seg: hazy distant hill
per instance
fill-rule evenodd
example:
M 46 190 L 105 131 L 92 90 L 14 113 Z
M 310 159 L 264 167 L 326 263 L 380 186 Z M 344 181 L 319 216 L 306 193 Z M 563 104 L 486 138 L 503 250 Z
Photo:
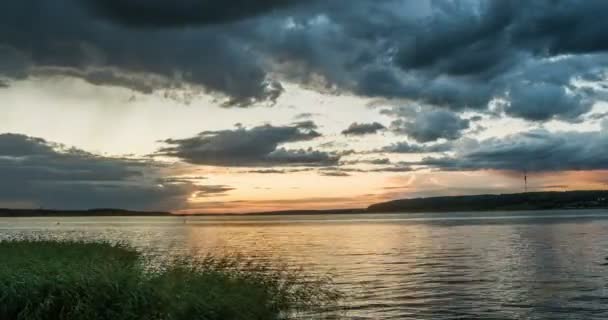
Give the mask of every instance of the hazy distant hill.
M 34 209 L 4 209 L 0 208 L 0 217 L 54 217 L 77 216 L 166 216 L 172 214 L 168 212 L 156 212 L 134 211 L 119 209 L 101 209 L 79 210 L 56 210 Z
M 436 197 L 396 200 L 372 205 L 368 207 L 367 212 L 434 212 L 457 211 L 481 211 L 504 210 L 531 210 L 554 209 L 597 208 L 608 208 L 608 191 L 569 191 L 567 192 L 536 192 L 509 194 Z

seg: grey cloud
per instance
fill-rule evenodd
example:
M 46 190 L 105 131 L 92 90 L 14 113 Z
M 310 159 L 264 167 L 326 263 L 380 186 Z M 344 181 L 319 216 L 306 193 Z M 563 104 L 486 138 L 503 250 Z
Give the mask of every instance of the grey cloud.
M 592 102 L 588 100 L 582 95 L 574 93 L 568 93 L 564 87 L 550 84 L 542 83 L 544 84 L 522 84 L 511 87 L 509 94 L 511 99 L 504 111 L 509 115 L 536 121 L 546 121 L 555 118 L 565 120 L 572 119 L 576 119 L 581 115 L 591 110 Z
M 203 185 L 201 186 L 196 186 L 196 190 L 191 196 L 200 198 L 203 197 L 211 197 L 224 195 L 228 192 L 234 190 L 235 190 L 235 188 L 223 185 Z
M 224 186 L 201 186 L 185 181 L 163 181 L 164 166 L 150 161 L 121 158 L 104 157 L 37 138 L 16 134 L 0 134 L 0 201 L 27 203 L 34 207 L 65 209 L 82 209 L 102 207 L 109 207 L 142 210 L 167 210 L 183 208 L 188 198 L 195 194 L 200 196 L 210 194 L 218 195 L 231 189 Z
M 345 135 L 351 135 L 358 136 L 370 134 L 374 134 L 382 130 L 386 129 L 385 126 L 377 122 L 369 123 L 358 123 L 356 122 L 351 124 L 348 128 L 340 132 Z
M 306 129 L 311 130 L 318 129 L 318 127 L 315 122 L 310 120 L 308 120 L 304 121 L 294 122 L 292 125 L 302 129 Z
M 39 156 L 43 156 L 57 153 L 54 148 L 61 147 L 60 145 L 51 144 L 40 138 L 31 137 L 19 134 L 7 133 L 0 135 L 0 156 L 9 157 L 19 157 L 32 155 Z
M 207 179 L 207 177 L 199 176 L 169 176 L 167 177 L 163 177 L 158 179 L 158 182 L 162 184 L 167 183 L 187 183 L 194 182 Z
M 513 37 L 519 45 L 533 48 L 536 53 L 540 55 L 590 53 L 608 50 L 608 36 L 605 31 L 608 27 L 608 22 L 598 13 L 608 9 L 608 3 L 600 0 L 590 0 L 583 3 L 573 0 L 565 0 L 558 3 L 548 0 L 534 2 L 520 1 L 518 15 L 513 26 Z
M 510 115 L 534 121 L 542 121 L 554 118 L 574 122 L 583 114 L 590 110 L 590 100 L 599 99 L 599 94 L 594 90 L 569 94 L 565 91 L 575 91 L 572 81 L 582 78 L 594 78 L 601 69 L 606 56 L 587 56 L 607 50 L 605 28 L 592 22 L 597 20 L 597 10 L 607 10 L 608 6 L 605 1 L 590 1 L 583 3 L 568 0 L 556 2 L 548 1 L 479 1 L 470 3 L 454 2 L 436 2 L 435 13 L 420 29 L 414 30 L 413 41 L 407 42 L 401 47 L 397 60 L 403 70 L 426 74 L 425 79 L 447 79 L 451 82 L 461 82 L 453 88 L 461 88 L 446 93 L 452 98 L 468 96 L 468 89 L 480 88 L 483 95 L 467 97 L 465 101 L 470 101 L 468 107 L 486 107 L 494 98 L 507 99 L 509 106 L 505 111 Z M 564 59 L 547 59 L 563 54 L 574 54 Z M 599 60 L 594 64 L 588 64 L 588 60 Z
M 135 13 L 125 9 L 130 6 L 154 7 L 158 9 L 143 10 L 139 16 L 143 19 L 149 14 L 159 14 L 163 11 L 167 16 L 185 13 L 188 5 L 196 2 L 183 0 L 179 3 L 163 4 L 159 1 L 87 1 L 59 0 L 50 2 L 42 0 L 25 0 L 21 1 L 5 1 L 0 3 L 0 51 L 4 63 L 0 63 L 0 78 L 22 79 L 46 69 L 46 76 L 54 74 L 80 77 L 94 84 L 122 86 L 145 93 L 153 91 L 175 91 L 206 92 L 228 96 L 227 105 L 246 105 L 256 102 L 274 100 L 282 93 L 282 86 L 269 77 L 258 57 L 248 50 L 248 45 L 237 39 L 228 28 L 219 29 L 215 27 L 188 29 L 184 28 L 134 29 L 110 22 L 104 22 L 91 16 L 86 6 L 96 4 L 124 10 L 125 16 Z M 4 64 L 12 66 L 8 71 Z M 164 5 L 167 10 L 159 10 Z
M 124 72 L 117 69 L 107 68 L 81 70 L 76 68 L 60 67 L 38 67 L 31 71 L 31 75 L 38 77 L 72 77 L 79 78 L 91 84 L 103 86 L 104 85 L 121 87 L 133 90 L 133 91 L 145 94 L 151 94 L 157 89 L 171 86 L 170 81 L 162 77 L 146 76 Z
M 395 68 L 386 66 L 369 68 L 362 72 L 356 85 L 355 91 L 368 96 L 410 99 L 422 103 L 460 111 L 466 109 L 485 110 L 491 100 L 498 96 L 497 91 L 492 82 L 486 82 L 472 83 L 451 77 L 431 77 L 413 72 L 409 74 Z
M 390 164 L 390 159 L 386 158 L 377 158 L 379 159 L 374 159 L 368 160 L 368 163 L 377 165 Z
M 549 0 L 531 1 L 516 0 L 518 1 L 478 1 L 462 2 L 440 1 L 434 2 L 433 14 L 413 31 L 412 40 L 404 43 L 399 52 L 399 62 L 405 68 L 436 68 L 448 74 L 467 74 L 482 75 L 490 69 L 498 67 L 518 53 L 525 52 L 541 57 L 563 54 L 592 53 L 607 50 L 605 29 L 608 25 L 599 18 L 597 12 L 608 9 L 608 4 L 600 0 L 591 0 L 584 3 L 574 0 L 565 0 L 557 2 Z
M 588 115 L 588 119 L 595 120 L 601 120 L 608 117 L 608 112 L 605 112 L 601 113 L 595 113 Z
M 301 0 L 233 0 L 226 2 L 214 0 L 176 0 L 172 1 L 156 0 L 92 0 L 84 2 L 91 14 L 102 17 L 127 26 L 144 28 L 149 27 L 161 28 L 166 27 L 174 27 L 197 26 L 232 22 L 296 4 Z
M 599 88 L 579 90 L 573 83 L 581 78 L 596 81 L 604 77 L 606 56 L 605 35 L 601 26 L 594 25 L 596 14 L 608 6 L 601 0 L 582 3 L 568 0 L 562 1 L 557 5 L 552 1 L 481 1 L 381 1 L 335 1 L 317 5 L 315 10 L 300 10 L 288 18 L 275 17 L 254 28 L 262 49 L 269 56 L 282 61 L 278 70 L 294 81 L 315 85 L 322 90 L 327 87 L 353 91 L 367 96 L 410 99 L 425 104 L 458 110 L 471 109 L 486 111 L 495 100 L 507 101 L 510 107 L 505 110 L 509 115 L 535 121 L 558 119 L 568 121 L 579 121 L 581 115 L 589 111 L 590 102 L 603 99 Z M 552 97 L 555 107 L 539 101 L 541 93 L 534 95 L 518 89 L 519 85 L 537 88 L 541 91 L 555 93 Z M 278 27 L 287 22 L 294 27 L 286 29 Z
M 492 138 L 478 142 L 472 141 L 462 144 L 453 157 L 427 157 L 420 164 L 445 170 L 482 170 L 486 169 L 522 171 L 591 170 L 608 169 L 608 132 L 605 127 L 601 131 L 583 132 L 551 132 L 544 130 L 536 130 L 512 135 L 502 138 Z
M 342 165 L 359 164 L 383 165 L 390 164 L 391 160 L 387 158 L 376 158 L 374 159 L 359 159 L 355 160 L 343 161 L 341 163 Z
M 408 107 L 400 107 L 393 110 L 384 110 L 385 114 L 393 115 L 401 117 L 392 122 L 390 127 L 391 131 L 400 134 L 405 134 L 419 142 L 432 142 L 440 139 L 453 140 L 460 138 L 463 131 L 469 128 L 471 122 L 467 119 L 463 119 L 453 112 L 447 110 L 439 109 L 424 110 L 420 107 L 406 106 Z
M 280 148 L 266 155 L 266 160 L 272 163 L 299 164 L 297 165 L 328 165 L 336 163 L 340 157 L 336 155 L 321 151 L 316 151 L 311 148 L 305 149 L 289 150 L 282 148 Z
M 504 1 L 494 2 L 489 1 L 471 2 L 458 2 L 436 1 L 434 5 L 433 16 L 425 21 L 415 30 L 411 40 L 406 42 L 401 46 L 397 59 L 398 63 L 405 69 L 414 69 L 435 67 L 451 75 L 462 75 L 483 72 L 495 66 L 503 54 L 496 48 L 502 45 L 504 40 L 501 36 L 501 32 L 510 24 L 514 8 L 513 2 Z
M 415 153 L 427 153 L 444 152 L 451 151 L 452 147 L 452 143 L 442 143 L 429 145 L 411 144 L 407 142 L 399 142 L 384 147 L 379 150 L 379 152 L 400 153 L 406 154 Z
M 168 139 L 163 142 L 170 146 L 160 149 L 158 154 L 180 158 L 182 160 L 193 164 L 223 166 L 266 166 L 289 165 L 323 165 L 339 161 L 339 156 L 324 152 L 307 149 L 289 150 L 279 146 L 286 143 L 312 140 L 322 136 L 312 128 L 317 127 L 311 122 L 307 121 L 285 126 L 275 126 L 267 125 L 251 128 L 239 128 L 235 130 L 208 131 L 202 132 L 197 136 L 185 139 Z
M 606 99 L 606 89 L 591 86 L 582 90 L 575 84 L 581 80 L 596 83 L 606 78 L 607 53 L 606 22 L 597 14 L 608 10 L 608 4 L 602 0 L 577 1 L 573 0 L 505 1 L 472 0 L 468 1 L 343 0 L 323 1 L 252 1 L 238 0 L 224 3 L 200 0 L 181 0 L 170 4 L 157 0 L 94 0 L 86 1 L 64 0 L 3 1 L 0 5 L 0 81 L 22 79 L 41 71 L 80 77 L 91 83 L 122 86 L 146 93 L 167 90 L 170 94 L 185 90 L 194 94 L 205 92 L 227 96 L 226 105 L 246 106 L 252 103 L 274 101 L 284 91 L 278 79 L 294 82 L 325 92 L 347 92 L 372 97 L 401 98 L 458 111 L 470 109 L 486 112 L 493 103 L 504 100 L 507 115 L 534 121 L 550 120 L 579 121 L 593 102 Z

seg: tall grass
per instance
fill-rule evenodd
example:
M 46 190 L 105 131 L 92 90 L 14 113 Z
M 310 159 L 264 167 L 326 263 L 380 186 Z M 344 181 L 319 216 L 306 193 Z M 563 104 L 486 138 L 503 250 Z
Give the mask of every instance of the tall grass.
M 161 320 L 203 319 L 208 320 L 263 320 L 282 319 L 298 312 L 315 312 L 334 305 L 341 295 L 325 280 L 304 281 L 298 273 L 287 268 L 278 269 L 237 258 L 206 258 L 201 261 L 183 259 L 164 265 L 160 268 L 148 268 L 138 252 L 128 246 L 102 243 L 35 241 L 0 242 L 0 319 L 25 320 L 91 320 L 99 319 L 118 320 L 152 319 Z

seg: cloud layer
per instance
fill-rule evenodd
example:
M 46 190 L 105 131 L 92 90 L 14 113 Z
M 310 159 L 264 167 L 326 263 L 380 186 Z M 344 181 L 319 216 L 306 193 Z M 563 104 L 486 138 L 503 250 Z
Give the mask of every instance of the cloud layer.
M 234 130 L 205 131 L 194 137 L 183 139 L 168 139 L 163 142 L 170 146 L 159 149 L 159 155 L 175 157 L 192 164 L 218 166 L 240 166 L 247 167 L 262 166 L 327 165 L 335 163 L 339 160 L 339 156 L 325 152 L 308 149 L 287 149 L 279 146 L 286 143 L 308 141 L 322 136 L 315 130 L 317 125 L 310 121 L 304 121 L 288 126 L 277 126 L 267 125 L 250 128 L 238 128 Z
M 213 0 L 176 0 L 172 1 L 156 0 L 91 0 L 84 3 L 92 14 L 126 26 L 144 28 L 154 28 L 201 26 L 233 22 L 297 4 L 300 0 L 266 0 L 262 1 L 240 0 L 232 0 L 228 2 Z
M 398 118 L 392 122 L 390 128 L 394 133 L 406 135 L 418 142 L 424 143 L 436 141 L 440 139 L 451 140 L 455 140 L 461 137 L 464 130 L 468 129 L 471 122 L 467 119 L 463 119 L 457 114 L 448 110 L 433 108 L 435 109 L 425 110 L 419 106 L 404 106 L 382 110 L 380 113 Z
M 605 127 L 601 131 L 581 132 L 551 132 L 541 129 L 510 135 L 504 138 L 492 138 L 480 141 L 469 140 L 461 144 L 453 156 L 441 157 L 426 157 L 421 164 L 445 170 L 484 170 L 537 171 L 582 170 L 599 170 L 608 169 L 608 133 Z
M 216 195 L 232 190 L 225 186 L 201 186 L 185 181 L 163 181 L 164 165 L 148 161 L 120 158 L 103 157 L 80 150 L 49 142 L 43 139 L 17 134 L 0 134 L 0 203 L 18 203 L 30 207 L 39 207 L 65 209 L 120 208 L 143 210 L 172 210 L 182 208 L 186 205 L 189 197 L 201 197 L 212 194 Z
M 593 102 L 606 97 L 604 88 L 583 85 L 605 80 L 607 57 L 606 21 L 597 14 L 608 10 L 608 4 L 601 0 L 577 1 L 573 0 L 505 1 L 472 0 L 464 1 L 353 0 L 313 1 L 280 0 L 264 1 L 237 0 L 226 2 L 199 0 L 159 1 L 127 0 L 55 0 L 3 1 L 0 7 L 0 75 L 4 84 L 27 77 L 64 75 L 82 78 L 94 84 L 122 86 L 145 93 L 167 91 L 169 96 L 189 97 L 202 91 L 227 97 L 226 105 L 243 105 L 274 100 L 284 91 L 280 81 L 296 82 L 324 91 L 343 91 L 375 97 L 409 99 L 421 104 L 457 110 L 472 109 L 486 111 L 497 105 L 508 115 L 534 121 L 555 120 L 576 121 L 589 110 Z
M 197 22 L 203 25 L 223 21 L 228 21 L 249 15 L 244 10 L 253 6 L 241 6 L 243 11 L 215 1 L 196 1 L 182 0 L 173 2 L 128 0 L 124 1 L 89 1 L 59 0 L 51 2 L 40 0 L 1 2 L 0 7 L 0 77 L 12 80 L 33 77 L 68 76 L 81 78 L 93 84 L 119 86 L 145 93 L 164 91 L 166 95 L 186 99 L 190 96 L 203 92 L 225 96 L 227 105 L 245 105 L 258 101 L 274 100 L 282 91 L 281 85 L 269 77 L 260 60 L 226 28 L 213 27 L 185 29 L 175 27 Z M 260 13 L 279 5 L 279 1 L 271 1 L 255 10 Z M 128 26 L 123 24 L 134 24 L 140 27 Z

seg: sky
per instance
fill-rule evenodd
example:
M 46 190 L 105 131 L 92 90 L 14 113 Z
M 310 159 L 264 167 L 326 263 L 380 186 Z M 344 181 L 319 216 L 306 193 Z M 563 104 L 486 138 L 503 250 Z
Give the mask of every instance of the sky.
M 170 211 L 184 213 L 235 213 L 293 209 L 357 208 L 392 199 L 450 195 L 522 192 L 526 172 L 530 191 L 608 189 L 608 21 L 602 14 L 608 11 L 607 0 L 503 0 L 227 0 L 19 0 L 0 3 L 0 207 L 66 209 L 111 208 Z

